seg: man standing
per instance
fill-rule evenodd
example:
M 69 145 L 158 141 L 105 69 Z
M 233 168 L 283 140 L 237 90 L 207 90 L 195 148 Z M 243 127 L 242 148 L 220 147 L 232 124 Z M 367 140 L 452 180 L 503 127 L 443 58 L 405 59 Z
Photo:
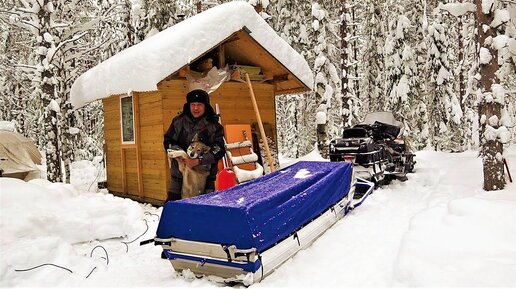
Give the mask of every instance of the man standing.
M 172 200 L 178 200 L 182 198 L 181 190 L 182 188 L 183 176 L 179 169 L 178 161 L 184 162 L 190 169 L 200 165 L 210 166 L 210 173 L 207 178 L 204 193 L 208 193 L 214 191 L 215 187 L 215 180 L 217 172 L 217 163 L 225 154 L 223 127 L 218 122 L 218 118 L 209 102 L 209 96 L 207 92 L 197 89 L 188 93 L 186 97 L 186 102 L 181 113 L 173 119 L 171 124 L 168 130 L 164 136 L 164 144 L 165 150 L 170 149 L 176 150 L 181 149 L 186 151 L 191 142 L 197 134 L 198 139 L 210 148 L 209 152 L 205 153 L 200 159 L 180 158 L 176 158 L 172 159 L 171 168 L 171 182 L 168 190 L 167 201 Z

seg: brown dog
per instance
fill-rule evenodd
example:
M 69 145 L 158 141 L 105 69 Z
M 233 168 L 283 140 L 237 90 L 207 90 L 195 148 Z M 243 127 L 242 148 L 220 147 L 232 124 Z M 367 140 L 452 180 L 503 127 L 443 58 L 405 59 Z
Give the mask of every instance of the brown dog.
M 186 165 L 184 161 L 184 158 L 197 159 L 209 151 L 210 147 L 201 142 L 197 136 L 195 135 L 186 152 L 182 150 L 168 151 L 169 157 L 177 159 L 179 167 L 183 177 L 182 182 L 182 190 L 181 195 L 182 199 L 194 197 L 203 194 L 205 189 L 206 180 L 210 172 L 210 165 L 199 165 L 191 168 Z

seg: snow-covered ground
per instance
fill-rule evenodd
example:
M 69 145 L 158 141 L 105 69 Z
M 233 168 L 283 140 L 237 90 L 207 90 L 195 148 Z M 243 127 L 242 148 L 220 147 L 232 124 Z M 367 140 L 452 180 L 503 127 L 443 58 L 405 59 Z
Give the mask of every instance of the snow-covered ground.
M 516 184 L 508 184 L 504 191 L 485 192 L 481 189 L 482 177 L 481 161 L 473 151 L 457 154 L 421 150 L 417 155 L 416 172 L 404 183 L 395 181 L 391 185 L 375 191 L 362 206 L 353 211 L 331 228 L 310 247 L 296 255 L 260 283 L 251 287 L 363 287 L 422 286 L 445 287 L 463 286 L 470 287 L 516 287 Z M 206 278 L 198 279 L 189 274 L 181 275 L 174 272 L 169 262 L 160 258 L 160 248 L 151 245 L 139 246 L 139 242 L 154 237 L 161 209 L 105 194 L 88 192 L 85 179 L 78 181 L 79 186 L 36 180 L 26 182 L 0 177 L 0 287 L 46 286 L 108 287 L 220 287 Z M 512 146 L 505 154 L 516 176 L 516 147 Z M 63 268 L 47 265 L 28 271 L 15 271 L 50 263 Z M 311 154 L 308 159 L 318 159 L 317 154 Z M 91 171 L 80 176 L 92 175 Z

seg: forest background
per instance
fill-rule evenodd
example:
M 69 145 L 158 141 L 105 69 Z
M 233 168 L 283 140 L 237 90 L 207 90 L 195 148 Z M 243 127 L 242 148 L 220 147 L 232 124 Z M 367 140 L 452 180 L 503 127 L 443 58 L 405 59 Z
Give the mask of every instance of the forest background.
M 405 137 L 414 151 L 429 147 L 439 151 L 458 152 L 477 148 L 485 159 L 501 166 L 503 147 L 515 143 L 516 105 L 516 3 L 512 0 L 478 0 L 474 3 L 441 2 L 433 0 L 348 0 L 344 1 L 264 0 L 249 0 L 277 33 L 307 60 L 314 74 L 314 92 L 281 96 L 276 99 L 279 153 L 286 157 L 296 158 L 309 153 L 317 144 L 324 155 L 329 140 L 341 135 L 343 128 L 359 123 L 369 111 L 390 110 L 405 124 Z M 69 165 L 76 160 L 90 160 L 103 152 L 103 120 L 102 103 L 98 101 L 77 109 L 72 107 L 69 100 L 69 91 L 75 79 L 82 73 L 113 55 L 185 19 L 211 7 L 229 1 L 159 0 L 2 0 L 0 4 L 0 120 L 13 121 L 18 131 L 36 142 L 41 151 L 46 152 L 47 176 L 51 181 L 69 181 Z

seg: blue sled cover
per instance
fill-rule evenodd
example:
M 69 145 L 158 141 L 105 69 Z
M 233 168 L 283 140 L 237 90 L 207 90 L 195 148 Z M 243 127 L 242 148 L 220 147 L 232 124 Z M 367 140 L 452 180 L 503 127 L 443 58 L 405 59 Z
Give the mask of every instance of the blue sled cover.
M 192 241 L 215 243 L 225 245 L 234 245 L 240 249 L 256 248 L 257 252 L 263 252 L 311 221 L 349 193 L 351 184 L 352 166 L 350 162 L 299 162 L 290 166 L 243 184 L 229 189 L 179 201 L 167 202 L 164 206 L 157 232 L 157 238 L 175 238 Z

